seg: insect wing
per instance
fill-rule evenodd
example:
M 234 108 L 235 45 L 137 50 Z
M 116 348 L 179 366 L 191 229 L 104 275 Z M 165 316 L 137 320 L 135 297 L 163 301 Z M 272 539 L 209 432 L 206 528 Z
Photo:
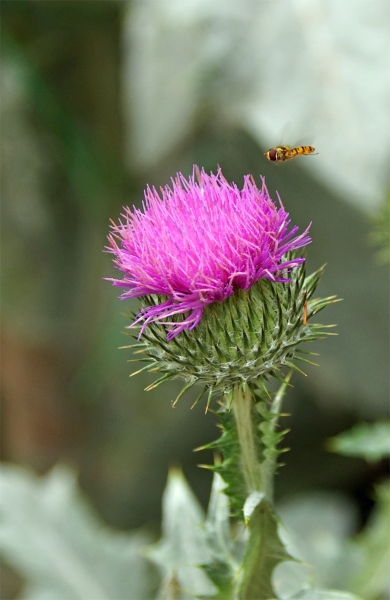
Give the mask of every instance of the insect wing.
M 299 139 L 294 145 L 294 147 L 314 146 L 315 139 L 315 135 L 305 135 L 305 136 Z

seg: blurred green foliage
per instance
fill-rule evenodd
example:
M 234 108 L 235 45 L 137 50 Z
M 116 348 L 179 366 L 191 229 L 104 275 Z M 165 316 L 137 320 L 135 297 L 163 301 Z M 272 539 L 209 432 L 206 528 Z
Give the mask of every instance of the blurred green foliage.
M 371 244 L 377 248 L 377 259 L 380 264 L 390 264 L 390 192 L 387 196 L 386 200 L 383 204 L 381 209 L 372 217 L 372 230 L 370 231 L 369 238 Z
M 390 422 L 378 422 L 371 424 L 361 423 L 355 426 L 350 430 L 342 433 L 328 441 L 328 448 L 333 451 L 346 456 L 352 456 L 364 458 L 368 462 L 375 462 L 390 457 Z

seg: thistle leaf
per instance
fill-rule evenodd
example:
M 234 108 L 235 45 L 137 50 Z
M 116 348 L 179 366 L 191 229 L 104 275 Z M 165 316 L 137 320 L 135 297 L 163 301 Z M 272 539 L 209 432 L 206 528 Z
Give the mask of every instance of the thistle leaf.
M 363 600 L 355 595 L 345 591 L 313 589 L 305 589 L 295 594 L 283 600 Z
M 390 456 L 390 421 L 386 422 L 379 422 L 370 424 L 366 423 L 362 423 L 357 425 L 351 429 L 338 435 L 328 440 L 327 446 L 329 450 L 347 456 L 364 458 L 368 462 L 374 462 Z
M 204 525 L 206 532 L 208 546 L 212 555 L 212 559 L 207 563 L 203 563 L 202 567 L 208 576 L 218 589 L 217 599 L 219 600 L 232 598 L 233 589 L 239 568 L 239 563 L 236 556 L 236 549 L 230 533 L 230 509 L 228 499 L 224 492 L 226 485 L 218 473 L 214 475 L 208 510 L 207 518 Z
M 362 559 L 358 573 L 349 584 L 348 588 L 360 594 L 365 598 L 370 599 L 381 597 L 386 597 L 390 588 L 390 573 L 389 569 L 390 557 L 390 548 L 389 544 L 390 534 L 390 487 L 387 483 L 376 487 L 376 495 L 378 500 L 378 504 L 368 523 L 365 528 L 353 544 L 360 554 Z
M 27 581 L 23 594 L 24 600 L 87 600 L 110 600 L 114 598 L 136 598 L 140 600 L 150 597 L 149 583 L 152 574 L 146 560 L 141 557 L 140 551 L 150 541 L 145 534 L 116 532 L 103 524 L 82 496 L 77 486 L 75 473 L 64 466 L 57 466 L 46 476 L 38 477 L 22 468 L 2 465 L 0 477 L 1 490 L 0 533 L 2 555 Z
M 159 593 L 159 598 L 179 598 L 183 600 L 191 599 L 202 596 L 210 597 L 215 595 L 216 589 L 200 566 L 204 563 L 212 563 L 212 555 L 207 543 L 207 536 L 203 524 L 205 517 L 202 509 L 180 470 L 171 469 L 163 498 L 163 510 L 162 537 L 159 542 L 149 547 L 146 554 L 160 569 L 163 579 Z
M 222 436 L 204 448 L 211 447 L 220 451 L 223 458 L 221 464 L 214 466 L 221 474 L 226 485 L 224 492 L 230 499 L 230 509 L 232 514 L 242 518 L 242 511 L 247 495 L 246 487 L 241 470 L 241 465 L 240 446 L 233 412 L 223 409 L 217 412 L 222 428 Z
M 249 520 L 249 528 L 250 534 L 247 548 L 242 565 L 242 576 L 239 589 L 239 598 L 244 599 L 268 600 L 275 597 L 275 591 L 272 585 L 272 574 L 276 566 L 283 561 L 295 560 L 287 552 L 278 535 L 278 521 L 267 501 L 263 497 L 252 511 Z

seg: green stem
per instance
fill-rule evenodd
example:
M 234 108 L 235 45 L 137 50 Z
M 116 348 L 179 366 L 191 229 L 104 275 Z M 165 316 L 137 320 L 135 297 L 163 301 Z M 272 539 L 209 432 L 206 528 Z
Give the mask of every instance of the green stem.
M 273 480 L 276 467 L 276 452 L 267 458 L 261 456 L 259 443 L 262 432 L 258 429 L 253 397 L 248 386 L 244 387 L 240 385 L 234 388 L 232 406 L 234 415 L 240 454 L 239 464 L 249 500 L 245 503 L 248 510 L 246 518 L 250 533 L 246 551 L 242 565 L 241 576 L 237 583 L 237 597 L 241 600 L 267 600 L 275 595 L 272 584 L 272 573 L 278 563 L 289 559 L 279 538 L 277 528 L 279 523 L 272 510 L 273 494 Z M 272 403 L 270 412 L 273 416 L 269 422 L 271 433 L 276 429 L 282 401 L 291 373 L 276 394 Z
M 253 404 L 253 398 L 248 385 L 244 391 L 240 384 L 233 389 L 233 411 L 237 428 L 237 432 L 240 448 L 240 462 L 243 476 L 246 486 L 246 490 L 248 495 L 255 491 L 264 492 L 263 488 L 262 473 L 261 465 L 258 458 L 255 439 L 260 434 L 255 429 L 252 416 Z

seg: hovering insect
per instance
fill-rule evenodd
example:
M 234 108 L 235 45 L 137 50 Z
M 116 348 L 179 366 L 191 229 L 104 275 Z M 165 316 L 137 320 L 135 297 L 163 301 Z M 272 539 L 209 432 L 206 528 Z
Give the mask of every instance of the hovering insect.
M 286 145 L 281 145 L 274 148 L 269 149 L 264 155 L 268 160 L 277 164 L 301 155 L 307 155 L 311 154 L 315 151 L 314 147 L 308 145 L 304 146 L 290 147 Z

